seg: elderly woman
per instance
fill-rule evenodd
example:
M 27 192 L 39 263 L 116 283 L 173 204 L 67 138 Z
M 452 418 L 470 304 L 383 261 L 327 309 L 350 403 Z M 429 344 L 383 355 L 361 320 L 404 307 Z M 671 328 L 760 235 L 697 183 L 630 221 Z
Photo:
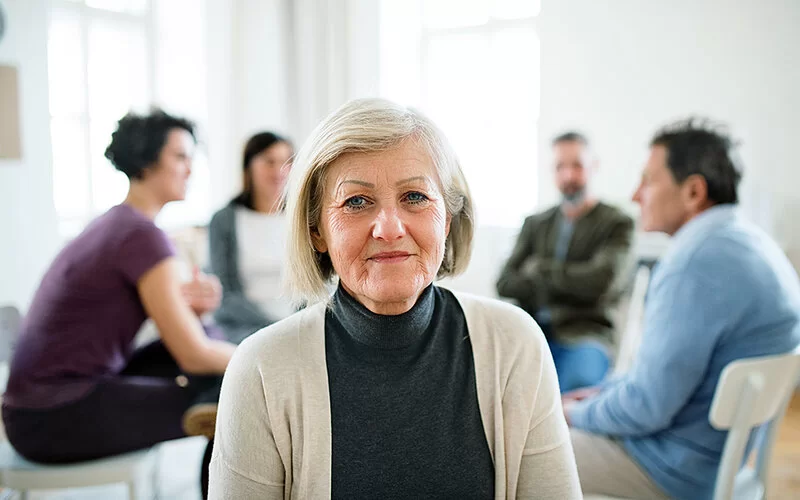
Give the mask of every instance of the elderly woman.
M 297 299 L 318 303 L 247 338 L 234 355 L 223 382 L 211 468 L 210 498 L 530 498 L 563 499 L 580 498 L 578 479 L 552 359 L 541 331 L 527 313 L 500 302 L 458 294 L 433 285 L 434 278 L 458 274 L 468 265 L 473 231 L 472 203 L 464 176 L 442 133 L 419 112 L 372 98 L 348 103 L 320 124 L 298 156 L 289 179 L 288 212 L 291 220 L 289 284 Z M 326 297 L 326 283 L 337 275 L 340 283 L 333 297 Z

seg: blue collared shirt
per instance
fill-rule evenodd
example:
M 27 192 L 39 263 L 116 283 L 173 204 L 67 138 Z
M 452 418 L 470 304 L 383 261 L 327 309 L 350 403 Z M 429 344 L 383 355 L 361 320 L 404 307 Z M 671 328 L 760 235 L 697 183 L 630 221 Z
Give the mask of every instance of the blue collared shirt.
M 600 394 L 572 407 L 569 417 L 575 428 L 619 439 L 628 453 L 666 493 L 675 498 L 711 498 L 726 434 L 711 427 L 708 420 L 709 410 L 721 371 L 730 362 L 742 358 L 789 352 L 800 343 L 800 283 L 796 272 L 782 251 L 769 236 L 739 216 L 733 205 L 719 205 L 706 210 L 685 224 L 675 235 L 669 248 L 654 271 L 645 308 L 645 322 L 641 348 L 630 371 L 605 386 Z

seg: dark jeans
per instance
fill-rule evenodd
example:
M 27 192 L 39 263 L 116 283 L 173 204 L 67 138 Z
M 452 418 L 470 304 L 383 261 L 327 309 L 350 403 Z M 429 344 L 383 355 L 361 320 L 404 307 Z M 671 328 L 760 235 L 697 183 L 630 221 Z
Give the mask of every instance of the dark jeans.
M 185 437 L 182 427 L 182 415 L 193 403 L 218 401 L 221 376 L 189 376 L 184 378 L 176 362 L 159 340 L 136 350 L 128 365 L 119 375 L 104 377 L 88 395 L 77 401 L 52 409 L 22 409 L 3 406 L 2 413 L 8 439 L 17 452 L 29 460 L 44 463 L 72 463 L 106 457 L 147 448 L 162 442 Z M 204 499 L 207 491 L 208 468 L 213 441 L 209 441 L 203 461 L 201 477 Z M 185 383 L 179 384 L 178 377 Z
M 574 343 L 564 343 L 554 340 L 552 325 L 548 322 L 539 322 L 540 326 L 547 339 L 557 373 L 560 389 L 564 393 L 581 388 L 597 385 L 604 379 L 610 367 L 610 360 L 607 348 L 595 340 L 585 340 Z

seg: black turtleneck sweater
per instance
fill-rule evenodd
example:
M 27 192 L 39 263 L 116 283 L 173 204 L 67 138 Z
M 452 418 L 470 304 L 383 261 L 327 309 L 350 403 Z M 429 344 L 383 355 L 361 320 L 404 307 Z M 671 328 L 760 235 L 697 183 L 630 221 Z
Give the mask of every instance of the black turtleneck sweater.
M 451 291 L 429 286 L 411 310 L 397 317 L 372 314 L 339 286 L 326 315 L 325 328 L 326 356 L 329 383 L 332 431 L 332 499 L 389 499 L 428 498 L 491 499 L 494 494 L 494 469 L 479 410 L 472 348 L 463 311 Z

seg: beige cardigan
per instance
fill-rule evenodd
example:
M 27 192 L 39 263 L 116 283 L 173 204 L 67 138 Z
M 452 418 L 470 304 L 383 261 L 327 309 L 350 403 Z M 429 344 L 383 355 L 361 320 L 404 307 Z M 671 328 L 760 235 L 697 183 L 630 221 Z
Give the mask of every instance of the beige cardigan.
M 224 377 L 217 420 L 216 437 L 210 469 L 210 499 L 314 499 L 331 498 L 331 425 L 324 328 L 325 304 L 318 304 L 251 335 L 237 350 Z M 580 499 L 581 495 L 569 434 L 563 414 L 555 370 L 547 344 L 536 323 L 520 309 L 498 301 L 461 294 L 455 294 L 465 313 L 473 350 L 478 398 L 483 425 L 495 467 L 495 498 Z

